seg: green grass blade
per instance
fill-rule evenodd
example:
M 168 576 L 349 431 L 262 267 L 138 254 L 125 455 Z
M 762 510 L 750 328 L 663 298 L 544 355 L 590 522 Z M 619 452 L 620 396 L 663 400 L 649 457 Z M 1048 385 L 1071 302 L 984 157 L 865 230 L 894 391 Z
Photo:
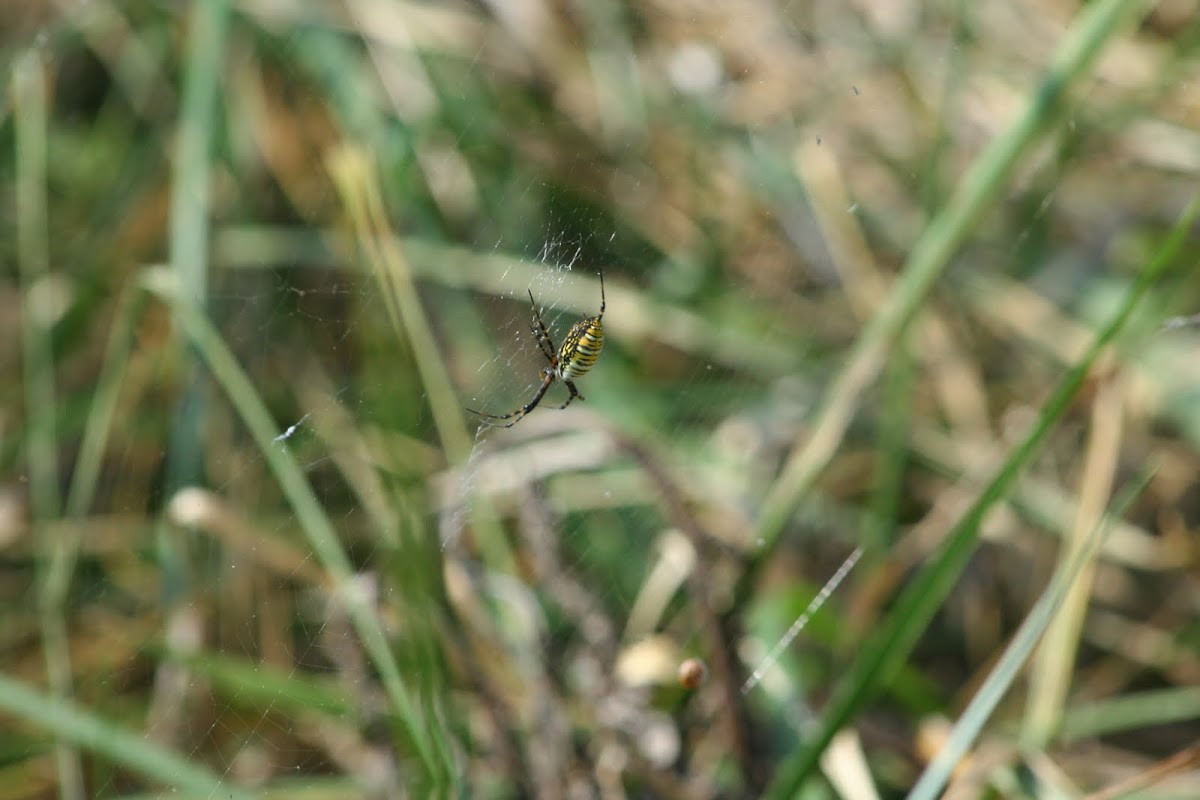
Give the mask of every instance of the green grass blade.
M 139 732 L 132 732 L 99 717 L 86 713 L 67 701 L 40 693 L 4 674 L 0 674 L 0 710 L 53 732 L 59 738 L 124 766 L 155 782 L 193 796 L 239 800 L 253 796 L 231 786 L 202 767 L 148 740 Z
M 57 443 L 55 360 L 52 334 L 53 320 L 48 246 L 47 167 L 47 121 L 48 115 L 46 75 L 39 52 L 31 51 L 17 59 L 12 80 L 16 128 L 16 195 L 18 258 L 22 293 L 21 316 L 22 376 L 25 393 L 25 449 L 34 535 L 39 551 L 39 622 L 44 649 L 43 656 L 51 689 L 59 697 L 70 697 L 73 691 L 67 620 L 54 589 L 54 554 L 63 547 L 61 539 L 53 538 L 48 523 L 61 513 Z M 68 800 L 80 800 L 84 795 L 82 768 L 77 752 L 65 746 L 56 747 L 56 767 L 62 796 Z
M 211 202 L 212 148 L 217 122 L 218 93 L 228 14 L 226 0 L 204 0 L 191 5 L 182 97 L 174 155 L 169 226 L 169 261 L 181 289 L 195 303 L 203 307 L 207 304 Z M 204 431 L 204 389 L 197 376 L 191 352 L 183 355 L 189 377 L 174 413 L 167 459 L 166 482 L 168 494 L 200 481 L 202 472 Z M 159 555 L 166 577 L 166 593 L 171 599 L 187 590 L 187 566 L 183 548 L 167 527 L 161 527 L 158 536 Z
M 1060 741 L 1070 742 L 1177 722 L 1195 723 L 1200 717 L 1200 687 L 1182 687 L 1130 693 L 1117 697 L 1076 706 L 1065 712 L 1059 734 Z
M 216 126 L 216 112 L 228 9 L 225 0 L 204 0 L 193 5 L 190 23 L 189 48 L 172 183 L 170 229 L 170 264 L 178 275 L 182 290 L 199 302 L 207 293 L 211 158 L 212 143 Z
M 288 714 L 322 714 L 346 720 L 352 719 L 356 709 L 350 699 L 333 682 L 326 686 L 314 675 L 285 671 L 250 660 L 213 653 L 184 654 L 177 659 L 191 672 L 211 682 L 215 691 L 224 695 L 230 704 L 261 711 L 265 709 Z M 164 653 L 165 657 L 176 658 L 172 653 Z
M 46 185 L 47 113 L 45 71 L 37 53 L 26 53 L 18 60 L 12 80 L 15 110 L 17 159 L 16 194 L 18 262 L 22 287 L 21 320 L 22 361 L 27 423 L 25 428 L 31 507 L 36 518 L 53 519 L 60 511 L 55 415 L 56 397 L 51 329 L 53 322 L 47 237 L 48 231 Z
M 1081 360 L 1066 374 L 1040 412 L 1035 426 L 1000 468 L 951 531 L 942 550 L 899 598 L 892 613 L 865 644 L 850 673 L 832 697 L 821 727 L 813 739 L 784 762 L 768 796 L 791 797 L 818 762 L 821 754 L 839 731 L 885 683 L 909 653 L 960 574 L 975 547 L 981 521 L 993 505 L 1004 498 L 1023 469 L 1079 392 L 1094 362 L 1125 325 L 1140 301 L 1180 254 L 1189 231 L 1200 216 L 1200 195 L 1188 205 L 1153 261 L 1144 269 L 1126 295 L 1120 307 L 1098 334 Z
M 380 621 L 367 598 L 353 588 L 351 562 L 301 470 L 288 449 L 274 442 L 277 427 L 249 378 L 199 308 L 183 295 L 168 272 L 154 269 L 145 276 L 144 285 L 149 291 L 169 304 L 190 340 L 230 399 L 257 444 L 291 506 L 315 553 L 333 581 L 368 654 L 379 673 L 380 677 L 421 763 L 430 777 L 437 779 L 439 756 L 443 763 L 453 761 L 447 755 L 432 753 L 427 726 L 437 723 L 423 718 L 390 649 Z
M 1090 532 L 1070 559 L 1061 563 L 1037 602 L 951 732 L 943 748 L 928 766 L 908 796 L 910 800 L 934 800 L 943 790 L 956 765 L 961 762 L 1004 695 L 1019 676 L 1070 590 L 1077 582 L 1085 566 L 1091 563 L 1110 520 L 1123 516 L 1135 499 L 1140 496 L 1154 474 L 1154 470 L 1147 470 L 1140 479 L 1127 488 L 1114 504 L 1109 514 Z
M 114 325 L 108 341 L 72 476 L 65 507 L 66 518 L 80 522 L 70 530 L 71 540 L 62 543 L 54 550 L 47 590 L 55 602 L 61 603 L 68 590 L 84 528 L 83 519 L 88 512 L 96 493 L 105 448 L 115 415 L 121 387 L 124 380 L 133 344 L 134 327 L 140 316 L 145 295 L 141 292 L 125 291 L 118 302 Z

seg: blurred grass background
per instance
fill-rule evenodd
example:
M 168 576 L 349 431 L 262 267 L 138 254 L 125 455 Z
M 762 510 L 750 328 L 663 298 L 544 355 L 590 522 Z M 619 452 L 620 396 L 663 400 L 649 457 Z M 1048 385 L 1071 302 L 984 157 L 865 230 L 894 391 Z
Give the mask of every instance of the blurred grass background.
M 0 514 L 0 798 L 159 796 L 390 797 L 1192 797 L 1200 796 L 1200 674 L 1196 550 L 1200 356 L 1194 196 L 1200 161 L 1200 19 L 1196 2 L 575 2 L 41 2 L 0 4 L 0 142 Z M 531 398 L 544 363 L 528 330 L 531 289 L 557 343 L 574 320 L 597 313 L 604 270 L 607 347 L 569 410 L 561 386 L 512 430 L 483 426 L 464 406 L 503 414 Z M 862 562 L 775 663 L 763 660 L 842 561 L 860 547 Z M 678 674 L 689 658 L 706 667 L 698 687 Z

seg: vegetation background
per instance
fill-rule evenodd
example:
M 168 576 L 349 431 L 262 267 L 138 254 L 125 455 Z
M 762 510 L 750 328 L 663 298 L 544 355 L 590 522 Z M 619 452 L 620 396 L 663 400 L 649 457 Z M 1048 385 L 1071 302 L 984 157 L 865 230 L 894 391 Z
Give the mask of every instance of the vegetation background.
M 938 797 L 1200 797 L 1200 587 L 1197 560 L 1200 340 L 1194 197 L 1200 165 L 1200 22 L 1195 1 L 871 2 L 500 2 L 49 2 L 0 4 L 0 270 L 0 706 L 0 799 L 54 797 Z M 555 337 L 599 307 L 603 271 L 607 346 L 570 409 L 556 384 L 542 407 L 508 430 L 486 426 L 466 406 L 502 414 L 532 397 L 544 361 L 528 331 L 530 289 Z M 863 558 L 798 637 L 781 639 L 843 558 Z

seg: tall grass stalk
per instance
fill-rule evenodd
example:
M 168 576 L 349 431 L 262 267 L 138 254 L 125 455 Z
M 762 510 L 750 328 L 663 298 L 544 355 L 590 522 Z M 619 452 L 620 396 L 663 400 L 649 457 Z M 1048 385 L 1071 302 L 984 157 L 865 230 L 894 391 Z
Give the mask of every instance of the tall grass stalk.
M 1100 330 L 1086 353 L 1066 374 L 1040 412 L 1029 434 L 1012 452 L 949 533 L 942 549 L 899 597 L 891 614 L 884 620 L 862 648 L 849 673 L 833 694 L 818 733 L 784 762 L 767 796 L 791 797 L 818 762 L 821 754 L 840 729 L 885 685 L 901 662 L 905 659 L 961 573 L 976 545 L 981 523 L 987 512 L 1010 492 L 1023 468 L 1027 465 L 1077 395 L 1099 356 L 1121 331 L 1140 302 L 1178 258 L 1192 227 L 1200 217 L 1200 194 L 1188 205 L 1151 263 L 1146 266 L 1125 295 L 1116 312 Z
M 25 392 L 25 447 L 34 537 L 38 545 L 39 621 L 44 648 L 43 655 L 51 691 L 58 697 L 70 697 L 73 691 L 68 629 L 63 606 L 53 588 L 53 560 L 62 542 L 51 539 L 49 523 L 61 513 L 61 495 L 58 482 L 55 364 L 52 334 L 55 314 L 47 244 L 48 218 L 46 187 L 48 106 L 45 69 L 38 51 L 29 51 L 17 58 L 12 81 L 16 127 L 16 193 L 18 258 L 23 297 L 21 323 L 23 380 Z M 66 800 L 83 800 L 83 773 L 78 751 L 62 743 L 54 750 L 59 790 Z
M 1061 721 L 1073 674 L 1085 617 L 1090 604 L 1095 568 L 1095 561 L 1088 561 L 1048 631 L 1033 667 L 1022 741 L 1028 747 L 1044 747 L 1054 736 Z M 1072 529 L 1063 543 L 1059 562 L 1071 561 L 1080 552 L 1096 553 L 1090 536 L 1101 517 L 1115 481 L 1121 449 L 1125 396 L 1125 375 L 1115 375 L 1099 381 L 1093 404 L 1089 436 L 1080 483 L 1078 512 Z
M 460 404 L 437 345 L 431 324 L 421 304 L 408 260 L 389 225 L 373 164 L 361 150 L 345 146 L 329 156 L 329 168 L 354 230 L 355 236 L 375 278 L 392 326 L 412 350 L 422 382 L 428 395 L 430 410 L 448 460 L 453 464 L 466 464 L 474 445 L 464 426 Z M 473 515 L 479 545 L 491 567 L 509 573 L 515 572 L 515 562 L 498 519 L 485 498 L 479 497 L 474 504 Z
M 169 260 L 180 287 L 198 306 L 206 308 L 208 288 L 212 151 L 217 125 L 217 104 L 228 14 L 226 0 L 202 0 L 191 6 L 183 91 L 174 156 L 169 227 Z M 184 373 L 188 380 L 175 412 L 167 461 L 167 494 L 201 481 L 205 417 L 203 387 L 199 372 L 189 353 L 184 356 Z M 158 545 L 166 579 L 166 591 L 170 599 L 185 591 L 185 557 L 169 526 L 162 525 L 158 534 Z

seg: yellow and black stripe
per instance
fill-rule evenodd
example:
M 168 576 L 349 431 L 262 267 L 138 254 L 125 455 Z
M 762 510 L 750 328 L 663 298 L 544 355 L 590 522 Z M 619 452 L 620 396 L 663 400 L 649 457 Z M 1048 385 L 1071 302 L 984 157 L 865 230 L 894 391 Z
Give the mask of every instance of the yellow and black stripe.
M 572 388 L 572 400 L 575 395 L 572 381 L 585 375 L 595 363 L 599 356 L 604 344 L 604 333 L 602 318 L 606 308 L 603 270 L 599 270 L 601 289 L 601 304 L 599 312 L 596 316 L 579 321 L 569 331 L 558 353 L 557 360 L 557 375 Z
M 601 315 L 577 322 L 572 328 L 563 343 L 558 355 L 558 367 L 559 377 L 565 381 L 577 379 L 586 374 L 596 362 L 604 344 L 604 332 Z

